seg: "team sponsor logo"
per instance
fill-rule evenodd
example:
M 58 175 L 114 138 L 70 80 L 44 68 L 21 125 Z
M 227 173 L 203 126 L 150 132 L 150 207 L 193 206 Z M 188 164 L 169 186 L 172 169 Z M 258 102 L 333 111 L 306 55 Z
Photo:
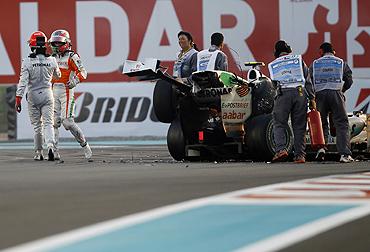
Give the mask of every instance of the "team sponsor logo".
M 232 92 L 232 88 L 207 88 L 209 89 L 204 89 L 198 92 L 197 95 L 199 97 L 215 97 L 228 94 Z
M 248 86 L 244 85 L 241 86 L 236 88 L 236 92 L 240 97 L 244 97 L 244 96 L 248 95 L 248 94 L 250 90 Z
M 243 122 L 250 116 L 251 112 L 251 96 L 249 87 L 245 85 L 240 86 L 235 86 L 231 89 L 234 91 L 226 95 L 221 96 L 221 102 L 222 118 L 224 122 L 233 123 L 238 123 Z
M 246 108 L 248 108 L 249 104 L 248 102 L 222 102 L 221 107 L 223 109 L 231 109 L 229 108 L 233 109 L 236 108 L 238 109 L 243 108 L 241 109 Z
M 50 67 L 50 63 L 35 63 L 31 65 L 34 67 Z
M 91 92 L 75 93 L 75 99 L 78 99 L 80 104 L 77 110 L 77 115 L 75 119 L 77 123 L 81 122 L 98 123 L 120 123 L 124 122 L 129 123 L 133 123 L 142 122 L 149 118 L 153 122 L 158 122 L 158 120 L 151 105 L 152 103 L 151 98 L 142 96 L 132 97 L 95 97 Z
M 59 60 L 57 62 L 59 67 L 64 68 L 68 68 L 68 62 L 67 61 Z
M 223 113 L 222 118 L 224 120 L 233 120 L 237 119 L 240 120 L 244 118 L 246 114 L 245 112 L 236 112 L 235 110 L 231 110 L 233 111 L 225 112 Z
M 130 70 L 131 72 L 140 70 L 140 69 L 142 65 L 141 63 L 136 63 L 138 64 L 134 65 L 135 66 L 131 69 Z

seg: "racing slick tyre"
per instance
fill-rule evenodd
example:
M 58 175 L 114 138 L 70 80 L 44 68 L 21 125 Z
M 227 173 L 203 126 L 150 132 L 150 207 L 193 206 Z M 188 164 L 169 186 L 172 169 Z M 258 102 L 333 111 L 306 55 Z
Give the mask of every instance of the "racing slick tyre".
M 176 105 L 177 107 L 176 101 L 177 101 L 176 97 L 176 93 L 171 84 L 166 81 L 162 80 L 158 80 L 156 84 L 154 89 L 153 96 L 153 105 L 155 114 L 160 122 L 165 123 L 170 123 L 175 119 L 176 115 Z
M 185 157 L 185 138 L 181 124 L 180 118 L 176 118 L 171 124 L 168 130 L 167 135 L 167 146 L 171 156 L 176 160 L 179 161 L 183 160 Z
M 245 141 L 248 153 L 252 159 L 262 160 L 267 161 L 271 160 L 275 152 L 275 145 L 273 133 L 273 125 L 272 114 L 263 114 L 249 119 L 246 123 L 246 134 Z M 290 127 L 284 132 L 287 140 L 286 145 L 286 150 L 290 153 L 293 147 L 293 134 Z

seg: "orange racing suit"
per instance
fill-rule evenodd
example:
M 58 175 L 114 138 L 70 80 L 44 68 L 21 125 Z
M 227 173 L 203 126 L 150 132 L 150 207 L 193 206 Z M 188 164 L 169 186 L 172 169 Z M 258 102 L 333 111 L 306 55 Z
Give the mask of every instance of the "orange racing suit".
M 66 53 L 54 55 L 62 74 L 60 79 L 52 79 L 53 86 L 54 104 L 54 121 L 55 135 L 56 147 L 58 150 L 59 134 L 58 128 L 63 124 L 65 130 L 69 130 L 82 147 L 86 145 L 86 140 L 82 131 L 74 121 L 75 100 L 74 95 L 74 86 L 87 78 L 87 73 L 82 63 L 78 54 L 72 51 L 66 51 Z M 70 87 L 70 83 L 74 84 L 72 88 Z

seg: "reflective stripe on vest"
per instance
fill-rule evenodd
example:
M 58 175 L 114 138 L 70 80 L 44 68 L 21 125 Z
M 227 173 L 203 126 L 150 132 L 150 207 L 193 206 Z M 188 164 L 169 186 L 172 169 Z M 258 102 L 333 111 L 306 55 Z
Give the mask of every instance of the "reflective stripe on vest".
M 343 67 L 344 63 L 342 59 L 331 55 L 326 55 L 314 61 L 313 66 L 313 82 L 316 92 L 327 89 L 334 90 L 341 90 L 343 85 Z
M 212 52 L 211 52 L 207 49 L 199 52 L 198 51 L 197 58 L 197 71 L 214 70 L 215 70 L 216 59 L 218 54 L 220 51 L 221 50 L 216 50 Z
M 301 86 L 304 86 L 305 78 L 304 79 L 303 69 L 302 64 L 303 66 L 302 55 L 285 55 L 276 59 L 268 65 L 269 70 L 271 79 L 279 81 L 282 88 L 293 88 Z

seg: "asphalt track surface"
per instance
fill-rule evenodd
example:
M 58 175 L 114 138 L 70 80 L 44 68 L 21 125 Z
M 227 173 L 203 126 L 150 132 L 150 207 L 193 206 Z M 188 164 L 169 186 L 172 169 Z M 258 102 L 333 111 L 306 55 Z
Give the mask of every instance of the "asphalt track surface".
M 33 161 L 31 149 L 0 149 L 0 250 L 45 237 L 111 219 L 180 202 L 237 190 L 276 183 L 336 174 L 349 174 L 370 171 L 370 161 L 355 162 L 350 164 L 340 164 L 336 162 L 310 162 L 298 165 L 293 163 L 275 164 L 251 162 L 177 162 L 171 159 L 165 145 L 100 147 L 93 144 L 94 162 L 83 160 L 81 149 L 65 149 L 61 151 L 63 162 Z M 370 251 L 370 215 L 328 231 L 284 249 L 281 251 Z

